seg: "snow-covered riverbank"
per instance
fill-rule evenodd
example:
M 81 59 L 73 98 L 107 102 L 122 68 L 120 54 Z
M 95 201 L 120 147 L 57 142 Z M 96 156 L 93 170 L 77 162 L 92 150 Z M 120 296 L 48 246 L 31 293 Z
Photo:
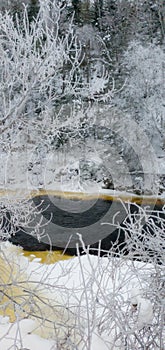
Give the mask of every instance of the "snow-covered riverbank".
M 145 329 L 145 334 L 156 333 L 158 329 L 157 318 L 158 309 L 155 292 L 150 287 L 151 283 L 154 283 L 153 277 L 156 271 L 154 265 L 145 263 L 135 262 L 125 259 L 103 258 L 86 255 L 68 260 L 49 265 L 41 264 L 39 260 L 35 259 L 31 262 L 21 254 L 19 250 L 8 243 L 3 243 L 1 246 L 1 252 L 8 262 L 15 261 L 17 265 L 18 269 L 22 269 L 22 273 L 26 273 L 28 283 L 30 286 L 30 281 L 35 281 L 35 289 L 37 294 L 37 286 L 40 286 L 38 293 L 42 291 L 42 296 L 46 293 L 49 299 L 50 304 L 54 305 L 61 304 L 63 309 L 68 309 L 72 312 L 72 316 L 78 320 L 78 328 L 75 330 L 77 339 L 73 333 L 59 346 L 60 339 L 55 339 L 55 334 L 53 338 L 53 325 L 58 328 L 63 327 L 58 324 L 58 316 L 60 320 L 60 312 L 56 317 L 51 324 L 51 332 L 47 333 L 43 339 L 43 325 L 33 315 L 33 309 L 28 316 L 20 317 L 21 307 L 16 310 L 16 319 L 14 323 L 11 323 L 7 316 L 1 316 L 0 321 L 0 339 L 1 349 L 6 350 L 13 348 L 34 350 L 39 347 L 41 350 L 84 349 L 97 350 L 124 349 L 123 337 L 127 336 L 129 342 L 139 343 L 136 339 L 135 334 L 147 344 L 147 338 L 142 336 L 142 330 Z M 45 307 L 39 299 L 38 302 L 38 315 L 42 314 L 43 319 L 49 317 L 48 307 Z M 78 346 L 73 345 L 76 339 L 81 340 Z M 69 327 L 70 320 L 68 319 L 64 325 Z M 3 304 L 1 301 L 1 314 L 6 312 L 2 312 Z M 155 345 L 155 349 L 160 349 L 159 345 Z M 24 288 L 29 287 L 25 283 Z M 26 292 L 24 302 L 27 297 Z M 10 299 L 7 303 L 11 303 Z

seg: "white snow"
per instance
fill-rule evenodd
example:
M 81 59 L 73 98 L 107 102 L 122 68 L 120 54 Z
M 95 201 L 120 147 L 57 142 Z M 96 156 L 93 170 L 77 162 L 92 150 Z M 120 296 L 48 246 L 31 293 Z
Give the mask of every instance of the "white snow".
M 131 291 L 131 302 L 133 306 L 137 306 L 138 315 L 137 320 L 137 327 L 141 329 L 144 325 L 149 324 L 152 322 L 153 316 L 153 307 L 151 302 L 145 298 L 142 297 L 142 291 L 137 288 L 133 288 Z
M 14 255 L 18 265 L 25 269 L 29 279 L 37 282 L 41 281 L 50 286 L 48 290 L 42 291 L 51 296 L 51 300 L 57 301 L 62 305 L 68 307 L 74 312 L 79 310 L 80 324 L 82 321 L 84 332 L 84 338 L 88 338 L 89 333 L 88 322 L 90 322 L 91 345 L 90 350 L 123 349 L 123 345 L 120 340 L 115 340 L 115 330 L 109 328 L 114 321 L 109 319 L 104 320 L 105 313 L 108 306 L 118 312 L 120 321 L 116 328 L 116 332 L 121 332 L 124 325 L 123 321 L 127 314 L 131 312 L 132 304 L 137 304 L 138 313 L 136 321 L 133 325 L 130 323 L 132 329 L 138 329 L 144 326 L 152 323 L 153 315 L 153 310 L 152 303 L 145 295 L 147 288 L 147 282 L 154 268 L 151 264 L 130 261 L 125 259 L 107 258 L 103 258 L 85 255 L 80 257 L 75 257 L 65 261 L 60 261 L 54 264 L 46 265 L 40 263 L 37 258 L 29 262 L 18 249 L 7 243 L 1 243 L 1 249 L 5 254 L 9 262 Z M 0 316 L 0 349 L 7 350 L 16 342 L 18 349 L 41 350 L 57 350 L 55 339 L 50 339 L 42 338 L 42 331 L 39 335 L 35 334 L 36 322 L 29 317 L 28 319 L 17 320 L 13 323 L 10 323 L 8 318 Z M 77 349 L 81 350 L 88 349 L 81 342 Z
M 54 341 L 44 339 L 35 334 L 31 334 L 31 331 L 33 331 L 35 327 L 35 322 L 32 320 L 28 319 L 24 319 L 14 324 L 6 323 L 8 324 L 3 324 L 3 318 L 0 323 L 0 348 L 3 350 L 9 350 L 14 343 L 22 349 L 37 350 L 35 349 L 46 350 L 52 350 L 53 344 L 54 346 Z M 16 338 L 16 336 L 17 332 L 18 334 Z

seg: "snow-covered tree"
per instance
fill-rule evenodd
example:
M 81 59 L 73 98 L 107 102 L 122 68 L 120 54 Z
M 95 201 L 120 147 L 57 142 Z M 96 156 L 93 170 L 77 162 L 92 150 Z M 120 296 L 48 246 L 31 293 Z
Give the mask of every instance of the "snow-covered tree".
M 76 68 L 79 64 L 78 60 L 80 49 L 72 31 L 70 27 L 64 39 L 58 36 L 58 21 L 61 9 L 56 3 L 46 2 L 41 5 L 40 13 L 37 19 L 30 24 L 28 18 L 27 10 L 24 9 L 23 20 L 17 18 L 13 19 L 9 13 L 1 14 L 1 26 L 0 30 L 1 34 L 0 46 L 1 54 L 1 67 L 0 71 L 1 75 L 1 133 L 11 130 L 16 133 L 17 128 L 27 126 L 29 119 L 35 116 L 46 114 L 49 109 L 53 114 L 53 106 L 57 99 L 63 97 L 69 90 L 71 95 L 75 90 L 76 82 L 73 83 L 73 75 Z M 70 80 L 63 79 L 63 74 L 64 64 L 70 64 L 70 72 L 71 76 Z M 76 45 L 71 56 L 70 47 Z M 49 12 L 52 4 L 51 19 L 49 16 Z
M 165 97 L 164 93 L 165 79 L 165 64 L 164 66 L 165 57 L 164 50 L 160 47 L 153 44 L 143 45 L 136 41 L 134 41 L 129 44 L 128 50 L 124 53 L 123 62 L 123 66 L 126 73 L 126 80 L 121 95 L 121 101 L 119 102 L 124 110 L 128 112 L 139 122 L 140 122 L 143 128 L 149 136 L 151 141 L 153 141 L 153 145 L 157 146 L 157 150 L 164 146 L 165 120 L 165 106 L 164 101 Z M 154 144 L 155 141 L 158 145 Z
M 102 92 L 108 84 L 108 79 L 104 77 L 105 73 L 97 81 L 97 87 L 94 79 L 94 85 L 82 76 L 81 64 L 84 58 L 82 54 L 81 44 L 74 32 L 72 21 L 68 24 L 65 34 L 61 34 L 60 29 L 60 19 L 63 9 L 63 2 L 55 1 L 40 1 L 40 8 L 38 16 L 33 21 L 29 22 L 27 9 L 25 8 L 23 14 L 20 19 L 16 14 L 14 17 L 7 12 L 0 14 L 0 51 L 1 55 L 0 62 L 0 74 L 1 78 L 0 93 L 1 116 L 0 123 L 1 133 L 4 142 L 14 135 L 16 135 L 18 130 L 29 127 L 32 121 L 42 128 L 46 134 L 45 126 L 46 124 L 48 129 L 51 124 L 51 131 L 55 133 L 64 123 L 66 127 L 66 118 L 61 119 L 55 108 L 60 103 L 64 101 L 79 100 L 84 96 L 93 98 L 95 93 Z M 68 118 L 68 125 L 72 123 L 72 118 Z
M 44 186 L 43 173 L 47 159 L 50 150 L 59 148 L 63 144 L 72 145 L 82 138 L 79 129 L 88 128 L 96 116 L 92 111 L 95 100 L 111 99 L 112 94 L 108 87 L 109 78 L 103 65 L 98 77 L 96 64 L 93 77 L 87 77 L 83 76 L 84 68 L 83 63 L 85 59 L 85 54 L 82 49 L 82 44 L 74 29 L 72 17 L 63 31 L 61 21 L 66 4 L 62 1 L 40 0 L 40 7 L 37 17 L 29 20 L 28 13 L 28 8 L 25 7 L 21 15 L 4 12 L 0 12 L 0 123 L 1 141 L 0 145 L 1 165 L 1 187 L 8 188 L 17 182 L 19 187 L 29 189 L 29 184 L 36 188 Z M 13 213 L 17 213 L 17 228 L 26 215 L 28 200 L 25 205 L 20 197 L 20 205 L 9 198 L 5 203 L 6 212 L 11 212 L 11 207 L 13 202 Z M 26 227 L 31 219 L 27 219 L 25 225 Z M 15 222 L 16 215 L 11 219 Z M 32 175 L 29 181 L 30 170 Z M 24 212 L 21 208 L 26 208 Z

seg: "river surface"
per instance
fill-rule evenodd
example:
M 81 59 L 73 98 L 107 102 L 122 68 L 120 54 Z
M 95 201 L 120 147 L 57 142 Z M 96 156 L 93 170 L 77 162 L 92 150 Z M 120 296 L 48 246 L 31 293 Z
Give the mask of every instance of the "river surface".
M 165 220 L 165 216 L 162 210 L 164 203 L 164 199 L 150 197 L 130 196 L 116 196 L 101 194 L 63 193 L 47 193 L 41 192 L 41 195 L 33 195 L 31 199 L 38 215 L 34 217 L 30 227 L 24 230 L 19 229 L 17 233 L 11 240 L 14 244 L 20 244 L 24 249 L 29 251 L 42 250 L 46 250 L 51 246 L 54 250 L 59 249 L 64 250 L 65 248 L 68 253 L 75 254 L 77 245 L 80 247 L 82 246 L 81 237 L 86 247 L 87 245 L 94 249 L 98 247 L 98 241 L 102 242 L 101 249 L 108 250 L 115 247 L 122 249 L 126 240 L 124 228 L 128 233 L 130 222 L 140 233 L 148 230 L 152 231 L 151 225 L 146 222 L 150 216 L 153 218 L 155 225 L 159 226 L 160 222 L 159 218 L 161 217 L 163 224 Z M 32 237 L 32 228 L 37 228 Z M 39 242 L 37 239 L 39 236 Z

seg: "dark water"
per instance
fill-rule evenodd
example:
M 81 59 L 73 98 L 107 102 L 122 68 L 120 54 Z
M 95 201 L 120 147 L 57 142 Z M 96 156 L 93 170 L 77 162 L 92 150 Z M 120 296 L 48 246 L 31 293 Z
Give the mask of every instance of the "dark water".
M 67 253 L 76 254 L 76 245 L 80 246 L 80 252 L 82 249 L 79 237 L 80 234 L 86 247 L 90 245 L 90 252 L 95 254 L 101 240 L 101 255 L 105 255 L 105 251 L 110 250 L 117 254 L 122 251 L 126 254 L 131 248 L 131 252 L 134 248 L 131 244 L 131 236 L 132 232 L 129 228 L 130 222 L 132 222 L 131 226 L 137 227 L 137 237 L 139 242 L 143 242 L 143 247 L 145 251 L 145 245 L 146 235 L 154 237 L 155 233 L 155 227 L 160 228 L 161 233 L 165 228 L 165 216 L 162 210 L 164 203 L 160 201 L 155 203 L 147 204 L 147 211 L 150 215 L 151 220 L 146 221 L 142 216 L 143 211 L 146 206 L 145 202 L 139 206 L 135 203 L 122 203 L 121 201 L 103 198 L 85 199 L 70 199 L 58 196 L 49 196 L 43 195 L 32 198 L 33 204 L 40 213 L 42 207 L 42 214 L 36 215 L 31 224 L 31 228 L 24 230 L 19 228 L 15 236 L 11 237 L 10 241 L 15 244 L 20 245 L 26 250 L 32 251 L 41 250 L 39 251 L 50 249 L 50 245 L 53 250 L 60 249 L 66 249 Z M 38 232 L 41 236 L 40 243 L 35 236 L 31 236 L 32 228 L 38 225 L 42 218 L 42 224 Z M 149 249 L 152 256 L 154 253 L 154 249 L 151 245 Z M 138 257 L 138 250 L 135 246 L 136 254 Z M 141 216 L 138 215 L 141 210 Z

